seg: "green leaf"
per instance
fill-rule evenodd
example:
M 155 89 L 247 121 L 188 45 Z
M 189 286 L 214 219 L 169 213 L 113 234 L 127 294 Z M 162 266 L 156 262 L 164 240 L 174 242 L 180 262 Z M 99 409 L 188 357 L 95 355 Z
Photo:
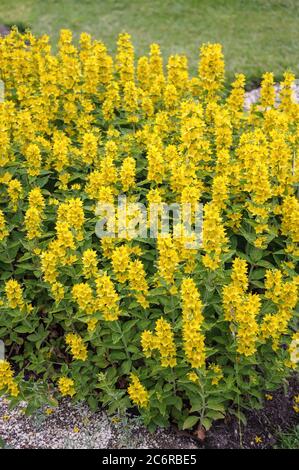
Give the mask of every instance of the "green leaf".
M 190 411 L 193 412 L 201 411 L 203 407 L 203 405 L 202 400 L 198 399 L 199 400 L 191 400 L 191 402 L 192 406 Z
M 249 253 L 250 257 L 254 263 L 260 260 L 265 255 L 265 251 L 256 247 L 249 245 Z
M 183 430 L 192 428 L 199 420 L 200 418 L 197 416 L 191 416 L 193 415 L 189 416 L 188 417 L 184 422 L 183 425 Z
M 207 431 L 211 428 L 212 424 L 212 422 L 208 417 L 204 417 L 201 421 L 201 423 Z
M 246 417 L 242 411 L 238 410 L 230 409 L 230 413 L 236 416 L 240 422 L 243 422 L 241 423 L 245 425 L 247 424 L 247 420 Z
M 95 398 L 95 397 L 90 396 L 87 401 L 88 401 L 88 404 L 93 411 L 96 411 L 98 406 L 98 403 L 96 399 Z
M 265 269 L 261 268 L 257 269 L 256 269 L 251 273 L 250 278 L 250 280 L 257 280 L 264 279 L 265 275 Z
M 121 351 L 112 351 L 110 354 L 110 358 L 113 360 L 119 360 L 126 359 L 126 357 L 127 357 L 125 353 Z
M 223 404 L 218 402 L 215 400 L 208 400 L 207 404 L 207 408 L 212 410 L 222 412 L 224 413 L 225 411 L 224 405 Z
M 207 417 L 212 419 L 213 420 L 223 419 L 224 418 L 224 414 L 218 411 L 210 410 L 209 410 L 206 415 Z
M 130 373 L 132 367 L 132 363 L 131 360 L 127 360 L 123 362 L 121 366 L 121 372 L 126 375 Z

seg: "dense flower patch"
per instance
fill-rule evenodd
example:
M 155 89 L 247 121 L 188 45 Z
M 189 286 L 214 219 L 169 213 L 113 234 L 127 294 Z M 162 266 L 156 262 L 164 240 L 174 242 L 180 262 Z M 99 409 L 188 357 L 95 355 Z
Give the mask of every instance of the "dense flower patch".
M 243 109 L 245 77 L 238 73 L 227 97 L 224 91 L 224 62 L 220 44 L 209 44 L 201 46 L 198 76 L 189 78 L 187 57 L 174 55 L 164 67 L 158 44 L 151 45 L 149 55 L 136 60 L 129 35 L 120 35 L 115 59 L 109 55 L 104 44 L 83 33 L 76 48 L 69 31 L 62 30 L 57 54 L 52 53 L 47 36 L 36 38 L 29 33 L 22 35 L 15 31 L 0 40 L 0 75 L 5 87 L 5 99 L 0 105 L 0 251 L 1 285 L 0 336 L 5 344 L 6 360 L 0 362 L 0 390 L 11 395 L 13 403 L 25 398 L 33 408 L 64 395 L 87 401 L 93 409 L 103 403 L 112 412 L 122 412 L 135 403 L 148 426 L 166 425 L 170 419 L 186 429 L 200 423 L 208 430 L 213 420 L 223 418 L 228 410 L 243 419 L 242 407 L 261 407 L 264 391 L 275 389 L 296 365 L 298 276 L 296 272 L 299 250 L 299 203 L 297 197 L 296 157 L 299 146 L 299 106 L 292 101 L 293 75 L 287 71 L 281 84 L 280 105 L 275 107 L 274 76 L 267 72 L 263 77 L 260 103 L 245 113 Z M 187 246 L 188 238 L 183 225 L 179 236 L 133 238 L 126 229 L 119 237 L 98 238 L 95 232 L 97 202 L 115 203 L 121 193 L 132 203 L 190 203 L 192 211 L 198 202 L 203 204 L 203 244 L 195 249 Z

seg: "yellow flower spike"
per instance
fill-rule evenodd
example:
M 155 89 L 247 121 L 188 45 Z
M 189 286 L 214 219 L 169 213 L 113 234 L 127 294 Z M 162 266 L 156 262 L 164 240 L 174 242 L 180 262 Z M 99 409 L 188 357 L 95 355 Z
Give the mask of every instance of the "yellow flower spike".
M 28 169 L 28 174 L 31 176 L 38 176 L 40 173 L 41 166 L 42 162 L 41 153 L 39 147 L 35 144 L 29 144 L 25 151 L 25 157 Z
M 41 236 L 42 232 L 41 233 L 42 216 L 39 210 L 35 207 L 29 207 L 26 212 L 25 217 L 25 228 L 27 232 L 27 238 L 30 240 L 38 238 Z
M 70 346 L 71 354 L 73 355 L 74 359 L 79 360 L 85 361 L 87 359 L 87 355 L 88 355 L 87 349 L 81 337 L 77 334 L 74 334 L 70 333 L 66 335 L 65 340 L 67 345 Z
M 136 298 L 142 299 L 145 309 L 148 305 L 147 301 L 146 303 L 146 298 L 148 294 L 149 288 L 146 278 L 146 273 L 143 264 L 139 259 L 129 263 L 128 272 L 128 276 L 129 286 L 136 294 Z M 141 294 L 143 295 L 141 297 L 137 297 L 137 296 Z
M 208 94 L 208 99 L 211 100 L 215 99 L 217 97 L 217 93 L 222 87 L 224 79 L 224 63 L 222 51 L 222 46 L 219 44 L 203 44 L 200 49 L 200 59 L 199 68 L 198 72 L 202 89 Z
M 148 406 L 149 402 L 149 393 L 141 383 L 137 375 L 135 374 L 131 374 L 130 379 L 130 384 L 128 388 L 128 392 L 129 396 L 133 403 L 140 407 L 141 408 L 145 408 Z
M 92 289 L 89 284 L 85 283 L 81 283 L 79 284 L 75 284 L 72 289 L 72 295 L 74 299 L 77 303 L 80 309 L 88 314 L 92 314 L 94 310 L 95 300 Z
M 106 273 L 99 275 L 95 282 L 96 284 L 96 291 L 97 295 L 96 300 L 96 305 L 97 309 L 103 313 L 104 320 L 109 321 L 113 321 L 118 319 L 121 313 L 119 306 L 119 296 L 115 289 L 114 285 L 109 275 L 108 276 Z
M 93 278 L 97 276 L 98 272 L 98 263 L 96 250 L 88 249 L 86 250 L 85 250 L 82 257 L 83 269 L 83 274 L 87 280 L 88 279 Z
M 6 226 L 6 221 L 2 210 L 0 210 L 0 241 L 4 240 L 8 235 L 9 233 Z
M 22 288 L 18 282 L 18 281 L 11 279 L 11 280 L 5 282 L 5 291 L 9 307 L 14 309 L 18 308 L 22 309 L 24 307 L 23 292 Z
M 17 397 L 19 394 L 19 389 L 17 384 L 13 376 L 13 371 L 11 366 L 9 362 L 5 360 L 0 359 L 0 391 L 3 391 L 8 392 L 9 395 L 13 397 Z
M 122 186 L 124 192 L 128 191 L 130 188 L 134 187 L 136 174 L 136 164 L 135 160 L 131 157 L 126 157 L 128 158 L 125 158 L 122 164 L 120 171 L 120 179 Z
M 7 188 L 7 192 L 9 196 L 11 203 L 13 211 L 17 211 L 17 205 L 22 195 L 23 191 L 21 183 L 17 180 L 11 179 L 8 183 Z
M 200 331 L 203 320 L 203 316 L 202 312 L 203 308 L 199 293 L 192 278 L 185 278 L 182 282 L 181 290 L 182 306 L 182 324 L 184 347 L 185 354 L 188 361 L 191 365 L 191 367 L 198 368 L 203 367 L 205 363 L 205 351 L 204 336 Z
M 275 103 L 275 98 L 274 77 L 273 73 L 268 73 L 268 72 L 264 74 L 263 75 L 261 85 L 261 103 L 264 108 L 273 107 Z

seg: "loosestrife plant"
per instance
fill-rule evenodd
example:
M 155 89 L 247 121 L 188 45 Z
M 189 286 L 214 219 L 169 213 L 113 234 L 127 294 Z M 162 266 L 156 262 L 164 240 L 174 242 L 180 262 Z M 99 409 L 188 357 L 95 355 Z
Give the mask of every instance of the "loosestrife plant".
M 260 103 L 244 111 L 245 76 L 237 74 L 227 97 L 224 93 L 224 61 L 220 44 L 205 44 L 201 47 L 198 74 L 190 78 L 186 56 L 174 55 L 164 65 L 158 44 L 152 44 L 148 55 L 136 59 L 129 34 L 121 34 L 118 40 L 116 57 L 110 57 L 104 44 L 82 33 L 78 47 L 73 44 L 70 30 L 61 31 L 57 54 L 52 53 L 48 36 L 36 37 L 13 30 L 7 37 L 0 39 L 0 75 L 6 95 L 0 105 L 0 256 L 1 276 L 0 337 L 5 343 L 5 358 L 0 359 L 0 390 L 11 397 L 13 404 L 25 399 L 31 409 L 65 396 L 87 401 L 93 409 L 103 404 L 113 414 L 136 406 L 148 427 L 165 426 L 170 420 L 187 429 L 197 424 L 206 428 L 229 412 L 243 419 L 242 409 L 262 406 L 263 391 L 274 390 L 298 364 L 297 268 L 299 232 L 298 172 L 295 159 L 299 148 L 299 107 L 292 99 L 293 75 L 287 71 L 281 84 L 279 104 L 275 103 L 274 77 L 270 72 L 263 75 Z M 179 236 L 133 237 L 124 230 L 116 236 L 98 237 L 94 231 L 100 216 L 96 210 L 98 203 L 114 204 L 121 194 L 132 204 L 189 204 L 192 213 L 197 203 L 203 204 L 202 244 L 189 247 L 183 225 Z

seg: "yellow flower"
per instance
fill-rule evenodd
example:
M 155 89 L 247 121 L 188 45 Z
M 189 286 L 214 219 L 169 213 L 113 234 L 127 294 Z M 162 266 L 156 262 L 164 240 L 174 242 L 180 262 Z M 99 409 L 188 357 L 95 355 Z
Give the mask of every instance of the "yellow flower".
M 239 258 L 235 258 L 233 261 L 232 268 L 231 280 L 234 285 L 235 288 L 240 292 L 244 292 L 246 291 L 248 287 L 247 268 L 247 262 L 244 260 Z
M 223 287 L 223 302 L 224 316 L 227 321 L 232 321 L 237 330 L 236 340 L 237 344 L 237 351 L 246 356 L 250 356 L 256 352 L 256 343 L 259 331 L 259 327 L 256 319 L 261 307 L 261 297 L 257 294 L 246 293 L 248 287 L 247 270 L 247 264 L 245 260 L 235 258 L 233 262 L 233 267 L 231 277 L 231 283 Z
M 40 210 L 40 211 L 44 209 L 45 205 L 45 200 L 40 188 L 39 187 L 35 187 L 30 191 L 28 196 L 29 204 L 30 207 L 35 207 Z
M 22 187 L 21 183 L 17 180 L 11 179 L 8 183 L 7 191 L 10 199 L 13 211 L 17 211 L 17 204 L 22 195 Z
M 0 390 L 3 390 L 8 392 L 11 396 L 16 397 L 18 396 L 19 392 L 18 386 L 13 377 L 13 371 L 11 366 L 9 362 L 5 360 L 0 360 Z
M 182 312 L 183 316 L 182 321 L 184 348 L 186 356 L 192 367 L 197 368 L 204 366 L 205 362 L 205 351 L 204 336 L 200 331 L 203 320 L 202 312 L 203 308 L 199 293 L 192 278 L 185 278 L 182 282 L 181 290 L 182 304 Z
M 72 356 L 73 354 L 74 359 L 85 361 L 87 358 L 88 352 L 87 354 L 87 349 L 81 337 L 77 334 L 74 334 L 70 333 L 66 335 L 66 343 L 69 347 L 70 346 Z
M 219 44 L 203 44 L 200 49 L 200 60 L 198 73 L 199 73 L 200 82 L 202 89 L 208 93 L 209 98 L 214 98 L 217 92 L 221 89 L 224 78 L 224 63 L 222 51 L 222 46 Z
M 157 340 L 156 336 L 150 331 L 146 330 L 142 332 L 141 337 L 141 344 L 145 357 L 150 357 L 151 355 L 151 351 L 157 348 Z
M 40 237 L 42 232 L 41 231 L 41 227 L 42 219 L 40 211 L 35 207 L 29 207 L 26 212 L 25 216 L 25 220 L 24 220 L 27 233 L 27 238 L 30 240 Z
M 203 226 L 203 242 L 202 246 L 205 252 L 203 259 L 204 266 L 214 271 L 219 267 L 221 260 L 221 256 L 222 252 L 226 249 L 227 238 L 218 207 L 212 202 L 205 205 L 204 211 Z
M 60 302 L 64 297 L 65 294 L 64 287 L 60 282 L 54 282 L 51 286 L 51 293 L 53 296 L 56 302 Z
M 88 332 L 93 333 L 95 331 L 98 321 L 96 318 L 92 318 L 88 320 L 87 323 Z
M 84 311 L 88 314 L 90 314 L 94 312 L 95 300 L 93 296 L 92 288 L 91 288 L 89 284 L 85 283 L 81 283 L 73 286 L 72 291 L 72 295 L 74 299 L 78 304 L 79 308 Z
M 103 312 L 103 316 L 106 321 L 112 321 L 117 320 L 121 312 L 119 306 L 119 296 L 115 289 L 114 285 L 110 277 L 106 273 L 100 275 L 96 280 L 96 290 L 97 296 L 96 301 L 96 305 L 99 311 Z
M 124 86 L 128 82 L 132 82 L 134 79 L 134 49 L 132 44 L 130 35 L 126 33 L 119 34 L 117 45 L 116 68 L 119 74 L 120 83 Z
M 232 84 L 232 90 L 229 96 L 226 101 L 229 112 L 232 118 L 232 122 L 235 127 L 238 128 L 243 113 L 245 94 L 245 76 L 242 74 L 235 74 L 235 80 Z
M 64 396 L 68 396 L 68 395 L 72 397 L 75 393 L 74 381 L 72 379 L 65 377 L 60 377 L 58 381 L 58 386 L 60 393 Z
M 83 137 L 82 150 L 82 159 L 84 163 L 91 165 L 95 161 L 97 157 L 98 145 L 98 139 L 96 135 L 90 132 L 86 132 Z
M 150 357 L 152 349 L 158 349 L 161 356 L 161 363 L 162 367 L 174 367 L 176 364 L 176 349 L 173 332 L 169 323 L 161 317 L 161 318 L 157 320 L 155 328 L 155 335 L 149 331 L 144 331 L 141 336 L 141 344 L 146 357 Z
M 40 151 L 39 147 L 35 144 L 29 144 L 25 151 L 25 157 L 28 169 L 28 174 L 31 176 L 38 176 L 40 173 L 42 160 Z
M 209 370 L 211 370 L 213 375 L 211 379 L 212 386 L 213 385 L 218 385 L 219 381 L 223 378 L 223 374 L 222 370 L 220 366 L 215 364 L 210 364 L 209 366 Z
M 2 210 L 0 210 L 0 241 L 1 241 L 6 237 L 7 237 L 9 233 L 6 227 L 6 223 L 4 215 Z
M 128 276 L 129 286 L 136 294 L 136 298 L 142 301 L 143 307 L 146 308 L 149 304 L 145 301 L 148 294 L 149 288 L 146 278 L 146 273 L 143 264 L 139 259 L 129 263 Z
M 122 245 L 117 247 L 113 250 L 111 257 L 112 266 L 117 279 L 120 282 L 124 282 L 128 280 L 128 273 L 130 262 L 130 250 L 128 246 L 126 245 Z
M 130 398 L 133 402 L 135 404 L 141 408 L 145 408 L 148 406 L 149 400 L 149 394 L 148 392 L 141 383 L 137 375 L 135 374 L 131 374 L 130 378 L 131 380 L 130 384 L 128 388 L 128 393 L 130 397 Z
M 167 283 L 171 285 L 174 281 L 174 277 L 177 266 L 179 262 L 179 258 L 173 241 L 171 235 L 164 236 L 158 237 L 157 244 L 159 256 L 158 263 L 158 273 Z
M 127 191 L 134 186 L 135 182 L 136 164 L 135 160 L 131 157 L 126 157 L 128 158 L 125 158 L 122 164 L 120 171 L 120 179 L 124 193 L 125 192 Z
M 262 106 L 266 108 L 269 107 L 273 107 L 275 103 L 275 97 L 274 78 L 273 73 L 264 73 L 262 78 L 261 87 L 261 102 Z
M 196 373 L 194 372 L 189 372 L 187 375 L 188 379 L 193 382 L 196 383 L 197 383 L 199 379 Z
M 284 198 L 283 203 L 281 208 L 282 212 L 282 219 L 281 230 L 283 234 L 290 237 L 293 242 L 298 243 L 299 241 L 299 204 L 298 199 L 294 196 L 288 196 Z
M 97 264 L 98 264 L 96 251 L 95 251 L 91 249 L 86 249 L 88 250 L 85 250 L 82 257 L 83 267 L 83 274 L 87 280 L 88 279 L 95 277 L 98 273 L 98 269 Z
M 18 282 L 18 281 L 12 279 L 5 282 L 5 291 L 9 307 L 14 309 L 18 307 L 18 308 L 22 309 L 24 306 L 23 293 L 22 288 Z

